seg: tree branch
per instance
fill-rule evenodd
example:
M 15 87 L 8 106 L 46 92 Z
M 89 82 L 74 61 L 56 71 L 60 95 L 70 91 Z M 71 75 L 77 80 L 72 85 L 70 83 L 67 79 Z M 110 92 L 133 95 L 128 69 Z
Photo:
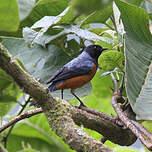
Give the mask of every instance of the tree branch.
M 145 127 L 141 125 L 137 122 L 132 120 L 132 122 L 138 129 L 139 130 L 146 136 L 151 143 L 152 143 L 152 134 L 145 128 L 143 128 Z
M 125 125 L 125 126 L 131 130 L 139 139 L 149 150 L 152 150 L 152 143 L 149 143 L 141 133 L 132 122 L 131 120 L 127 118 L 127 117 L 123 112 L 120 107 L 117 103 L 117 101 L 119 97 L 120 96 L 113 96 L 111 100 L 112 105 L 117 113 L 119 117 Z
M 20 87 L 21 88 L 32 97 L 33 97 L 41 107 L 48 120 L 51 129 L 59 136 L 73 149 L 77 151 L 90 151 L 97 152 L 112 151 L 106 147 L 100 142 L 94 139 L 81 130 L 77 125 L 83 124 L 87 128 L 93 129 L 101 133 L 108 139 L 115 142 L 123 145 L 125 144 L 128 145 L 134 142 L 136 138 L 129 130 L 125 130 L 118 126 L 114 123 L 101 117 L 94 114 L 88 112 L 84 110 L 78 109 L 72 106 L 68 102 L 58 99 L 54 99 L 46 88 L 45 88 L 29 74 L 21 68 L 17 62 L 13 59 L 4 46 L 0 43 L 0 67 L 9 74 Z M 117 138 L 121 137 L 122 141 Z M 124 143 L 124 138 L 127 141 Z M 116 136 L 114 135 L 119 134 Z
M 13 119 L 11 120 L 0 128 L 0 133 L 9 127 L 13 125 L 17 122 L 26 118 L 28 118 L 35 115 L 42 113 L 44 111 L 40 108 L 37 109 L 31 110 L 30 110 L 23 113 L 19 115 Z
M 134 120 L 131 120 L 125 115 L 120 107 L 117 102 L 121 97 L 121 96 L 118 90 L 119 90 L 118 87 L 117 81 L 112 73 L 111 72 L 111 77 L 114 84 L 114 89 L 116 92 L 115 91 L 114 95 L 111 100 L 112 105 L 118 115 L 119 119 L 124 123 L 126 127 L 130 129 L 143 144 L 150 150 L 152 150 L 152 144 L 150 136 L 151 138 L 152 136 L 152 134 L 148 132 L 145 128 L 140 126 L 140 124 L 137 124 L 139 123 L 132 121 Z M 145 133 L 145 135 L 148 135 L 148 139 L 150 139 L 150 141 L 149 143 L 146 139 L 142 134 Z
M 55 100 L 48 91 L 48 89 L 46 89 L 29 74 L 19 66 L 19 65 L 11 56 L 5 47 L 0 43 L 0 67 L 8 74 L 9 74 L 20 87 L 21 88 L 32 97 L 33 97 L 42 108 L 47 118 L 50 125 L 50 128 L 59 136 L 73 149 L 77 151 L 84 151 L 105 152 L 111 152 L 111 150 L 105 146 L 100 142 L 94 139 L 85 133 L 85 134 L 81 135 L 78 133 L 80 129 L 74 122 L 69 111 L 70 111 L 69 107 L 64 103 L 58 100 Z
M 86 128 L 94 130 L 103 135 L 106 136 L 106 139 L 111 141 L 115 143 L 123 146 L 124 145 L 130 145 L 134 142 L 136 141 L 136 137 L 134 136 L 130 130 L 124 129 L 123 128 L 116 125 L 115 120 L 117 118 L 109 116 L 101 112 L 94 110 L 90 108 L 83 107 L 83 110 L 75 107 L 71 107 L 72 115 L 72 117 L 74 121 L 77 125 L 81 125 L 81 124 Z M 28 118 L 35 115 L 43 112 L 44 111 L 40 108 L 32 110 L 28 111 L 27 111 L 18 116 L 11 120 L 0 128 L 0 133 L 12 125 L 19 121 L 23 119 Z M 113 128 L 116 131 L 114 132 L 113 133 Z
M 131 129 L 125 129 L 122 127 L 121 126 L 122 122 L 119 121 L 118 120 L 116 124 L 116 117 L 112 116 L 109 116 L 103 113 L 93 109 L 84 107 L 81 109 L 83 110 L 79 109 L 72 108 L 72 117 L 76 124 L 80 125 L 81 124 L 86 128 L 97 131 L 97 132 L 101 134 L 108 140 L 112 141 L 112 142 L 123 146 L 127 146 L 133 144 L 136 140 L 137 139 L 135 135 L 129 130 Z

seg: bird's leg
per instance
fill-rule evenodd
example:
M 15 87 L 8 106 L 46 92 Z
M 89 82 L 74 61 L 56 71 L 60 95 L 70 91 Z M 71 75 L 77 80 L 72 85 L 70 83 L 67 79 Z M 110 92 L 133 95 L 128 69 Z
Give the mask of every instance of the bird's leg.
M 61 89 L 61 99 L 63 99 L 63 89 Z
M 79 107 L 84 106 L 82 107 L 86 107 L 82 101 L 78 98 L 79 97 L 75 95 L 77 94 L 75 94 L 73 89 L 71 89 L 71 94 L 75 96 L 80 103 Z

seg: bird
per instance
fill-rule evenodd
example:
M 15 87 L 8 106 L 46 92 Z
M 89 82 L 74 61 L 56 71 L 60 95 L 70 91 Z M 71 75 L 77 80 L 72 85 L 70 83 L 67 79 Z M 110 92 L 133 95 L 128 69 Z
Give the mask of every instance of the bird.
M 50 92 L 56 91 L 57 90 L 61 90 L 61 97 L 63 100 L 63 91 L 66 89 L 71 89 L 71 93 L 80 103 L 79 107 L 83 106 L 86 107 L 84 104 L 75 93 L 74 94 L 75 89 L 79 88 L 88 83 L 94 76 L 97 70 L 98 66 L 98 59 L 102 52 L 103 51 L 108 49 L 103 47 L 99 45 L 90 45 L 86 47 L 80 55 L 69 62 L 59 69 L 51 78 L 47 80 L 46 84 L 49 84 L 48 88 Z

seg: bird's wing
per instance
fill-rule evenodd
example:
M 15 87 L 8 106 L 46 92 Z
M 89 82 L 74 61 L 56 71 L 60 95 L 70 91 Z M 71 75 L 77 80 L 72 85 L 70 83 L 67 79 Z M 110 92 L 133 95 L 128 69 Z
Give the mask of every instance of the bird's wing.
M 64 67 L 57 71 L 55 75 L 50 78 L 47 82 L 47 84 L 51 83 L 52 82 L 61 81 L 59 80 L 64 80 L 78 76 L 82 75 L 87 74 L 91 71 L 94 65 L 94 63 L 93 62 L 89 60 L 84 61 L 80 61 L 78 62 L 77 60 L 73 60 L 75 61 L 70 62 L 64 66 Z
M 51 77 L 47 80 L 46 84 L 48 84 L 52 82 L 53 82 L 53 80 L 57 78 L 59 74 L 61 74 L 65 67 L 60 68 L 52 77 Z

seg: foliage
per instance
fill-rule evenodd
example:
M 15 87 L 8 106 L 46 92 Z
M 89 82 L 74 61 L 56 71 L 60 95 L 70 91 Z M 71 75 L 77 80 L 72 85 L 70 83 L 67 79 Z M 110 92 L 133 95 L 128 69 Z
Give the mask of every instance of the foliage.
M 6 3 L 5 0 L 1 0 L 0 2 L 1 4 L 0 9 L 4 11 L 1 12 L 0 19 L 0 23 L 1 21 L 0 27 L 0 31 L 8 31 L 6 32 L 16 31 L 18 29 L 19 23 L 19 18 L 18 5 L 16 1 L 17 0 L 13 0 Z M 8 8 L 9 10 L 7 13 Z
M 2 10 L 0 14 L 0 39 L 5 46 L 23 68 L 32 74 L 36 79 L 40 79 L 40 82 L 45 85 L 46 80 L 56 72 L 61 67 L 71 59 L 79 55 L 82 51 L 83 47 L 89 44 L 98 44 L 109 49 L 101 55 L 99 59 L 99 66 L 103 69 L 98 71 L 96 75 L 90 83 L 82 88 L 77 90 L 76 94 L 80 95 L 87 106 L 104 112 L 110 114 L 115 114 L 110 102 L 112 83 L 109 76 L 101 77 L 101 74 L 108 71 L 112 71 L 115 67 L 119 68 L 120 76 L 123 71 L 126 75 L 126 90 L 129 101 L 134 111 L 140 119 L 144 119 L 151 120 L 152 105 L 151 101 L 152 97 L 151 92 L 151 78 L 152 40 L 149 28 L 151 28 L 152 10 L 150 9 L 151 3 L 143 0 L 122 0 L 124 1 L 115 0 L 115 2 L 111 0 L 104 1 L 98 0 L 83 1 L 79 0 L 30 0 L 17 0 L 8 1 L 0 0 Z M 58 152 L 62 151 L 71 151 L 68 146 L 63 143 L 55 134 L 51 132 L 43 114 L 41 114 L 21 122 L 16 125 L 8 139 L 7 151 L 18 151 L 22 152 L 35 151 L 54 151 Z M 14 111 L 18 110 L 17 102 L 23 103 L 26 99 L 23 98 L 23 92 L 4 71 L 0 70 L 0 116 L 6 118 L 10 115 L 10 111 L 16 107 Z M 117 151 L 132 151 L 126 147 L 121 149 L 109 141 L 105 143 L 110 147 L 117 149 Z M 89 130 L 85 130 L 91 135 L 100 140 L 100 135 Z M 68 91 L 64 91 L 64 99 L 71 99 L 73 98 Z M 60 91 L 56 91 L 52 95 L 60 97 Z M 73 104 L 77 104 L 77 100 L 69 100 Z M 13 112 L 13 118 L 17 114 Z M 148 128 L 152 127 L 148 123 Z M 3 134 L 7 134 L 7 129 Z M 27 106 L 26 110 L 31 109 Z

